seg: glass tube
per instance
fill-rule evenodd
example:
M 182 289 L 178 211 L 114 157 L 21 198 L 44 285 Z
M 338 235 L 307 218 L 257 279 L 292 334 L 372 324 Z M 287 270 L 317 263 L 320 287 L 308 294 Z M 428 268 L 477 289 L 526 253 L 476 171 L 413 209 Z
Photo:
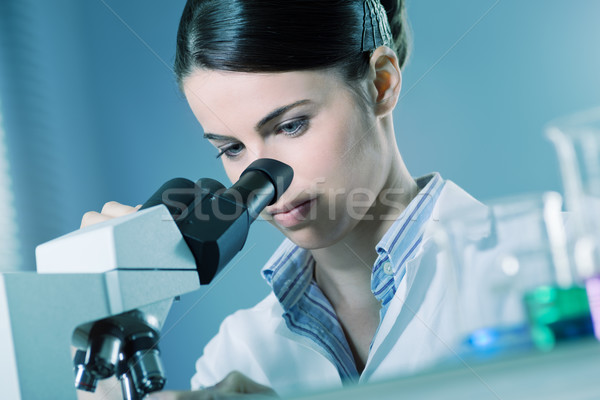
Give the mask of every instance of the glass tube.
M 561 195 L 555 192 L 549 192 L 541 195 L 529 195 L 498 200 L 466 210 L 458 210 L 450 220 L 443 221 L 437 234 L 437 240 L 454 269 L 458 271 L 456 284 L 461 295 L 460 318 L 465 334 L 465 344 L 472 346 L 474 351 L 490 350 L 495 352 L 526 345 L 527 339 L 540 349 L 551 349 L 557 340 L 589 333 L 591 329 L 589 310 L 585 296 L 585 289 L 574 285 L 572 261 L 567 250 L 568 237 L 564 227 Z
M 558 155 L 567 204 L 570 215 L 570 229 L 573 233 L 573 240 L 569 247 L 569 251 L 573 256 L 577 270 L 579 279 L 585 282 L 596 337 L 600 340 L 600 106 L 568 116 L 551 122 L 546 129 L 547 136 L 553 143 Z

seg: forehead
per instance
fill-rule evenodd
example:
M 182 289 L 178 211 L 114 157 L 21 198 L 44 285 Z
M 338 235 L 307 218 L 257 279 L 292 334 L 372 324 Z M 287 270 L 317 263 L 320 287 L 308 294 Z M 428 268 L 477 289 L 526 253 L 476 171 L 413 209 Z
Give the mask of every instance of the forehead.
M 250 118 L 249 123 L 255 123 L 265 115 L 276 108 L 302 100 L 308 99 L 317 102 L 322 102 L 344 88 L 342 81 L 336 74 L 330 71 L 297 71 L 278 73 L 249 73 L 207 70 L 197 70 L 183 80 L 184 93 L 196 117 L 204 127 L 214 129 L 226 119 L 243 119 Z

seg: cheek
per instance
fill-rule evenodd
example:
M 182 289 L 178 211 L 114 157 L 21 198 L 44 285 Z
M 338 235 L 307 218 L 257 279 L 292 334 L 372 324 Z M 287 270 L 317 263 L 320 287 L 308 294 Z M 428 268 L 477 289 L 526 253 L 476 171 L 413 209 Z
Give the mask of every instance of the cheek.
M 301 170 L 303 175 L 312 181 L 318 180 L 323 182 L 326 185 L 340 183 L 339 178 L 346 173 L 349 166 L 352 162 L 351 152 L 352 134 L 351 128 L 344 123 L 337 121 L 327 123 L 323 123 L 319 125 L 318 131 L 314 131 L 306 140 L 296 154 L 297 159 L 296 163 Z

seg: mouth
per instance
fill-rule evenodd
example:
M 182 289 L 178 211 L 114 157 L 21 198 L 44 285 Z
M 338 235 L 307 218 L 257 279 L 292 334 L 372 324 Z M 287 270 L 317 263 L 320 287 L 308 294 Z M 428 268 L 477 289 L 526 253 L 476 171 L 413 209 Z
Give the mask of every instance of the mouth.
M 287 213 L 300 206 L 315 199 L 316 198 L 309 198 L 307 199 L 300 199 L 300 200 L 289 203 L 286 204 L 280 207 L 271 209 L 272 210 L 266 209 L 266 210 L 269 214 L 273 216 L 277 214 Z
M 301 200 L 288 204 L 287 204 L 280 208 L 272 210 L 266 210 L 280 226 L 289 227 L 296 225 L 305 220 L 318 198 L 309 198 L 311 199 Z

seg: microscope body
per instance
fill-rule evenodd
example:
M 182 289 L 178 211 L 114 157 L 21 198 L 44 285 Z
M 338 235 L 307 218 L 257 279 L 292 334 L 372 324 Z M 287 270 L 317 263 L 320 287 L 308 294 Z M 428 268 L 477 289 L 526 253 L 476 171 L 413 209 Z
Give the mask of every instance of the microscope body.
M 146 394 L 164 388 L 165 378 L 158 349 L 160 332 L 174 299 L 209 283 L 243 247 L 250 225 L 267 205 L 274 203 L 289 186 L 293 177 L 292 168 L 276 160 L 260 158 L 249 165 L 229 190 L 215 180 L 203 178 L 195 183 L 183 178 L 175 178 L 165 183 L 137 212 L 86 227 L 45 243 L 36 248 L 37 272 L 0 273 L 0 393 L 3 399 L 76 399 L 76 389 L 93 392 L 99 380 L 118 376 L 125 400 L 141 400 Z
M 167 209 L 163 204 L 132 214 L 87 227 L 38 246 L 36 250 L 37 272 L 16 272 L 0 274 L 0 375 L 2 383 L 2 399 L 76 399 L 74 363 L 71 346 L 89 353 L 91 333 L 101 337 L 105 332 L 98 333 L 98 325 L 118 330 L 119 339 L 145 344 L 147 348 L 142 352 L 131 350 L 132 366 L 138 367 L 136 387 L 161 383 L 144 380 L 145 368 L 159 368 L 160 358 L 144 359 L 149 350 L 155 350 L 158 336 L 174 298 L 180 295 L 199 289 L 200 285 L 194 257 Z M 109 342 L 95 352 L 106 358 L 112 358 L 119 345 Z M 102 373 L 102 364 L 97 368 Z

